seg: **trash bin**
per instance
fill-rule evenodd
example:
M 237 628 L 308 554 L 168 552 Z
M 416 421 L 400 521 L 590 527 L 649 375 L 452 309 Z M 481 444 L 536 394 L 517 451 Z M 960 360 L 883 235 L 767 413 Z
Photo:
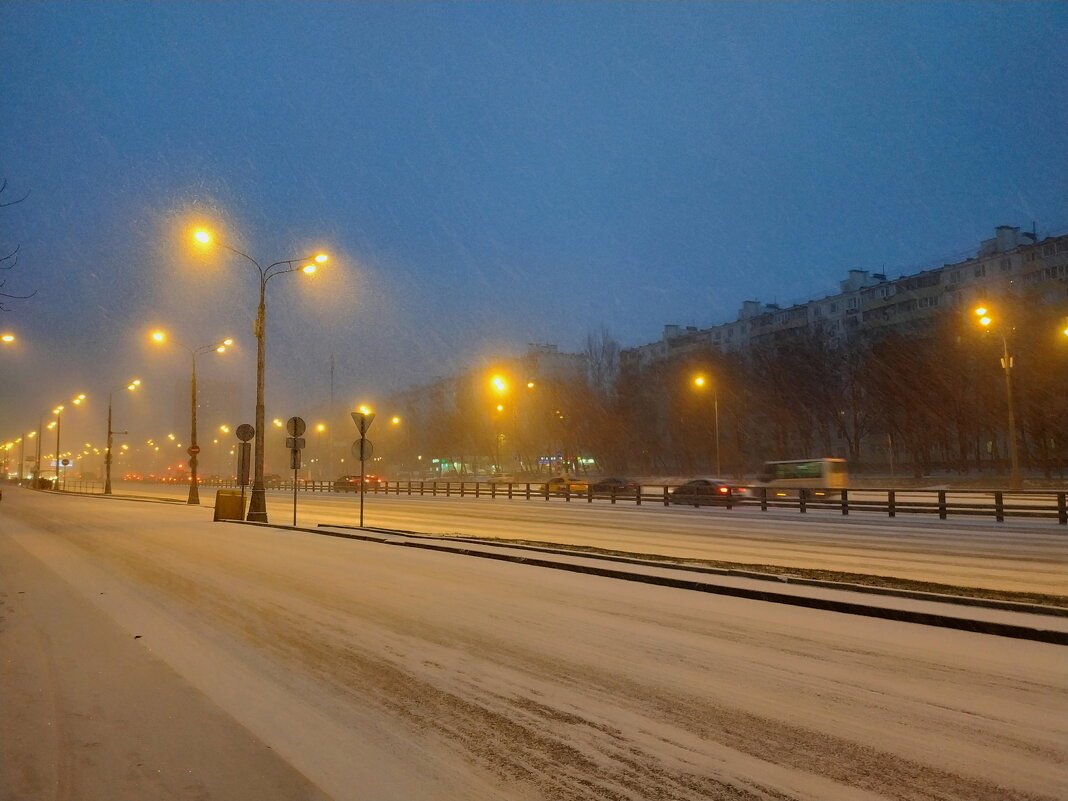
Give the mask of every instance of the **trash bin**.
M 213 521 L 228 520 L 244 520 L 244 514 L 243 493 L 239 490 L 221 489 L 216 492 L 214 515 Z

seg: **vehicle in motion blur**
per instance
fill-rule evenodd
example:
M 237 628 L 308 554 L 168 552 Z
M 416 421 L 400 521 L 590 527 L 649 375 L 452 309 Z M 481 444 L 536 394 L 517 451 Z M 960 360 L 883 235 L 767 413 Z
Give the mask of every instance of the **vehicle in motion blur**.
M 631 479 L 622 477 L 608 477 L 593 481 L 590 485 L 590 489 L 596 496 L 634 496 L 640 491 L 640 485 Z
M 358 492 L 361 487 L 361 475 L 344 475 L 335 480 L 333 486 L 334 492 Z M 377 487 L 385 487 L 387 481 L 376 474 L 368 474 L 362 477 L 362 482 L 365 489 L 373 489 Z
M 670 494 L 669 499 L 670 503 L 694 505 L 723 505 L 742 502 L 750 497 L 749 489 L 723 479 L 717 478 L 695 478 L 676 488 Z
M 759 477 L 759 482 L 769 488 L 768 497 L 797 497 L 799 489 L 811 490 L 808 495 L 814 498 L 840 498 L 840 490 L 847 487 L 848 477 L 845 460 L 838 458 L 818 458 L 801 460 L 773 461 L 766 462 Z
M 544 486 L 547 493 L 555 495 L 582 494 L 587 492 L 589 484 L 586 480 L 575 479 L 565 476 L 552 477 L 546 481 Z

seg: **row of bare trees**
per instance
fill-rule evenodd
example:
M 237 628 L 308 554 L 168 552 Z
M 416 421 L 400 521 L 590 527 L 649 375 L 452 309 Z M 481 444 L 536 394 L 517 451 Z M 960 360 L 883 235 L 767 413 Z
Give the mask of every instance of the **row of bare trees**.
M 1007 471 L 1007 390 L 1001 361 L 1004 333 L 1012 359 L 1012 384 L 1022 467 L 1046 476 L 1063 475 L 1068 449 L 1068 343 L 1060 310 L 1046 304 L 1005 299 L 1000 328 L 981 329 L 969 313 L 946 312 L 913 331 L 872 332 L 841 342 L 816 329 L 783 341 L 759 344 L 745 352 L 725 353 L 712 349 L 639 367 L 620 365 L 619 347 L 604 330 L 590 336 L 585 350 L 589 371 L 584 379 L 544 382 L 535 393 L 512 399 L 504 411 L 496 414 L 479 386 L 433 405 L 435 413 L 412 428 L 417 432 L 408 446 L 413 452 L 443 454 L 462 469 L 511 472 L 583 472 L 581 457 L 590 457 L 605 474 L 684 475 L 714 472 L 718 460 L 723 473 L 739 477 L 755 475 L 764 460 L 832 456 L 848 458 L 852 469 L 922 476 L 933 471 Z M 693 384 L 697 374 L 708 376 L 703 387 Z

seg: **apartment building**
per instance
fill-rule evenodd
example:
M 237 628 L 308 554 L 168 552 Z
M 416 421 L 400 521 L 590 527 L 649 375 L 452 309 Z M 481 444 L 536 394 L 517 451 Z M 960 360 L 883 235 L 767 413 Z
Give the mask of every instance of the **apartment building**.
M 743 351 L 758 344 L 785 341 L 821 330 L 838 341 L 895 329 L 916 330 L 939 315 L 961 306 L 989 302 L 1007 293 L 1029 296 L 1038 302 L 1064 304 L 1068 314 L 1068 235 L 1051 236 L 1039 241 L 1035 235 L 1013 226 L 997 226 L 994 237 L 981 242 L 976 255 L 961 262 L 891 279 L 884 274 L 855 269 L 840 283 L 837 293 L 784 308 L 754 300 L 743 301 L 736 320 L 703 329 L 667 324 L 659 341 L 621 351 L 620 364 L 640 368 L 661 360 L 713 347 L 723 352 Z

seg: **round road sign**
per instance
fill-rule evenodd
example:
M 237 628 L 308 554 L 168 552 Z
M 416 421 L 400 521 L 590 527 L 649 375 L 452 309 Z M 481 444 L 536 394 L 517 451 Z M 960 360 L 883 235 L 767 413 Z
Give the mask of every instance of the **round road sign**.
M 293 437 L 302 437 L 306 430 L 306 423 L 302 418 L 294 416 L 289 419 L 286 425 L 288 433 Z
M 251 424 L 240 424 L 236 430 L 236 435 L 239 440 L 243 442 L 247 442 L 255 436 L 255 429 Z
M 372 459 L 373 449 L 372 442 L 364 437 L 353 442 L 351 452 L 353 457 L 362 461 L 366 461 Z
M 186 450 L 192 457 L 200 453 L 201 449 L 199 445 L 192 445 Z

